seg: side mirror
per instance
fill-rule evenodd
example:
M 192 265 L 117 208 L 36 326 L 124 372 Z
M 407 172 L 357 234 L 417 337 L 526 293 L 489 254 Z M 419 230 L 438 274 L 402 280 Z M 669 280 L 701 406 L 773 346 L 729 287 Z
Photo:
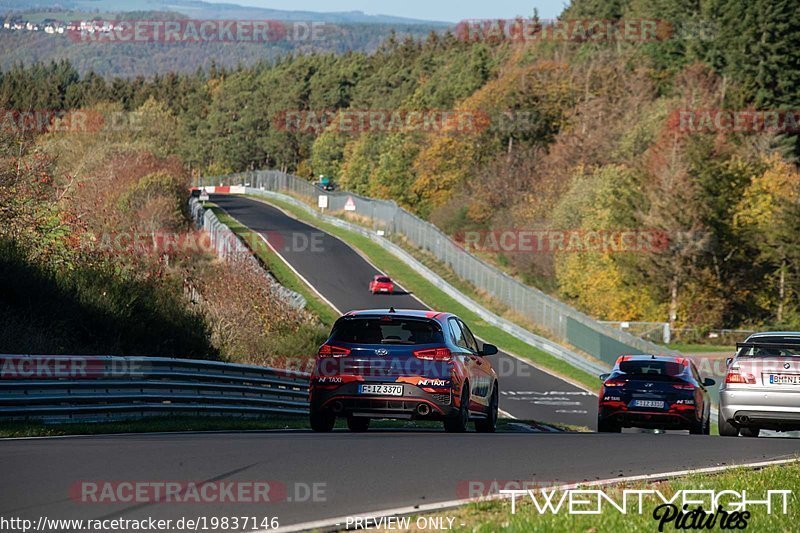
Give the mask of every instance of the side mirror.
M 491 344 L 483 344 L 482 350 L 481 351 L 481 355 L 484 356 L 489 356 L 496 355 L 498 352 L 498 348 L 495 346 Z
M 599 379 L 604 382 L 605 381 L 610 377 L 610 374 L 606 373 L 599 375 Z
M 706 387 L 710 387 L 715 385 L 716 383 L 717 382 L 713 379 L 709 378 L 705 378 L 703 381 L 703 385 Z
M 730 367 L 733 361 L 733 359 L 732 357 L 728 357 L 727 359 L 726 357 L 726 367 Z

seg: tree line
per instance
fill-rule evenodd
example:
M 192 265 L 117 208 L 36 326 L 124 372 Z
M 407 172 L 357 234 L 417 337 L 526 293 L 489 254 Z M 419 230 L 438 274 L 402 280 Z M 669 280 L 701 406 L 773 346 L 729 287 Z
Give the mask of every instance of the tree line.
M 142 131 L 166 154 L 176 154 L 194 175 L 217 175 L 265 167 L 285 170 L 310 179 L 321 174 L 332 175 L 343 187 L 364 194 L 393 199 L 455 236 L 467 230 L 491 231 L 512 228 L 613 231 L 635 228 L 659 231 L 668 236 L 668 245 L 656 253 L 588 252 L 544 254 L 474 250 L 522 279 L 567 300 L 596 317 L 611 320 L 671 321 L 677 327 L 800 326 L 800 246 L 797 206 L 800 183 L 797 170 L 798 143 L 795 129 L 736 131 L 696 114 L 702 111 L 732 113 L 742 110 L 789 112 L 800 102 L 800 20 L 797 0 L 707 0 L 689 3 L 676 0 L 575 0 L 561 18 L 577 20 L 655 20 L 668 23 L 669 33 L 656 40 L 558 39 L 523 42 L 508 38 L 462 39 L 456 33 L 432 34 L 423 39 L 390 36 L 373 52 L 288 54 L 249 66 L 223 67 L 215 65 L 189 73 L 172 72 L 150 77 L 109 79 L 93 73 L 80 74 L 68 61 L 12 68 L 0 74 L 0 109 L 56 109 L 95 108 L 109 102 L 126 111 L 146 110 L 151 118 Z M 334 117 L 362 111 L 404 112 L 442 110 L 480 118 L 486 126 L 464 131 L 410 128 L 342 131 L 334 122 L 321 129 L 285 127 L 286 112 L 325 112 Z M 701 127 L 686 129 L 681 119 L 694 112 Z

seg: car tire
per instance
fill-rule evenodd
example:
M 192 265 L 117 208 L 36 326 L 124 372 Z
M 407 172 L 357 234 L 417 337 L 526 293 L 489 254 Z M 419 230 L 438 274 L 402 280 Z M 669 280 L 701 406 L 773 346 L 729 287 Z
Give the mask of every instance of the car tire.
M 705 418 L 703 418 L 698 422 L 696 422 L 691 426 L 689 431 L 691 435 L 705 435 L 706 425 Z
M 704 433 L 702 434 L 707 435 L 707 436 L 711 434 L 710 415 L 709 413 L 709 416 L 705 421 Z
M 723 416 L 721 409 L 718 415 L 718 429 L 720 436 L 729 437 L 739 437 L 739 429 L 733 425 L 728 422 Z
M 499 409 L 498 402 L 499 404 L 497 387 L 495 384 L 495 389 L 490 400 L 486 419 L 479 420 L 475 422 L 476 431 L 480 433 L 494 433 L 496 430 Z
M 598 433 L 621 433 L 621 426 L 612 422 L 605 420 L 598 420 Z
M 469 384 L 465 382 L 462 388 L 461 402 L 458 412 L 455 416 L 451 417 L 445 419 L 443 424 L 446 432 L 453 433 L 463 433 L 467 431 L 469 419 Z
M 370 419 L 365 417 L 358 417 L 352 416 L 347 418 L 347 424 L 348 428 L 351 432 L 358 433 L 362 433 L 368 431 L 370 423 Z
M 755 438 L 759 437 L 760 433 L 760 428 L 743 428 L 739 431 L 743 437 Z
M 331 432 L 335 426 L 336 416 L 332 413 L 328 411 L 320 411 L 312 408 L 310 414 L 310 424 L 313 431 L 318 432 Z

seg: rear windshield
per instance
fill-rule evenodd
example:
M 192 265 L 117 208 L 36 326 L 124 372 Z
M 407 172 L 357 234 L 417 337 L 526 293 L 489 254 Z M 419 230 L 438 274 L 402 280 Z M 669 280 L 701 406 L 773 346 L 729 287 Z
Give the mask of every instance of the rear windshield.
M 379 277 L 378 279 L 377 277 L 377 282 L 384 283 L 390 283 L 391 281 L 391 279 L 387 277 Z
M 641 361 L 624 361 L 620 363 L 619 370 L 621 373 L 635 375 L 661 376 L 676 377 L 680 376 L 684 373 L 685 367 L 681 364 L 669 361 L 658 361 L 645 360 Z
M 340 320 L 335 326 L 332 335 L 332 341 L 337 342 L 355 344 L 397 344 L 418 345 L 444 343 L 444 338 L 439 324 L 431 320 L 407 318 L 348 318 Z
M 754 346 L 742 347 L 739 351 L 737 355 L 741 357 L 800 357 L 800 343 L 794 339 L 791 341 L 784 340 L 774 343 L 758 341 L 751 341 L 751 344 L 757 344 Z M 774 344 L 781 344 L 781 346 L 774 346 Z

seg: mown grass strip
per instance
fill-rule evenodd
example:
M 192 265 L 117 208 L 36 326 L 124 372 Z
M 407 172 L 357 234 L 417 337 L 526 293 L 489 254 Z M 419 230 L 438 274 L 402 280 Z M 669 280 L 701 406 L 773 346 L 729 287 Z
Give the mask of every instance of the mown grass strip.
M 49 424 L 38 422 L 5 422 L 0 429 L 0 438 L 41 437 L 50 437 L 76 435 L 92 435 L 128 433 L 238 431 L 310 430 L 308 419 L 303 417 L 249 418 L 221 417 L 153 417 L 146 419 L 110 422 L 84 423 Z M 442 422 L 430 421 L 374 420 L 370 427 L 376 430 L 387 429 L 442 430 Z M 498 432 L 521 432 L 520 426 L 529 425 L 535 427 L 543 424 L 536 421 L 525 421 L 502 419 L 498 421 Z M 585 432 L 587 428 L 548 423 L 547 425 L 563 431 L 574 432 Z M 346 429 L 346 419 L 339 419 L 335 427 L 341 430 Z
M 0 428 L 0 438 L 19 437 L 40 437 L 78 435 L 90 435 L 122 433 L 187 432 L 214 431 L 231 431 L 297 429 L 303 429 L 309 427 L 305 417 L 267 418 L 255 418 L 251 419 L 226 417 L 153 417 L 145 419 L 109 422 L 52 424 L 36 422 L 4 422 Z
M 541 514 L 528 497 L 518 497 L 516 501 L 516 513 L 512 515 L 510 501 L 502 500 L 471 504 L 455 509 L 426 515 L 432 518 L 453 518 L 453 532 L 490 533 L 501 530 L 505 532 L 546 533 L 557 531 L 605 532 L 628 531 L 659 531 L 659 521 L 653 517 L 654 509 L 664 503 L 655 495 L 643 497 L 642 512 L 638 512 L 638 498 L 628 496 L 628 514 L 621 513 L 606 502 L 600 514 L 569 514 L 568 502 L 556 513 L 546 510 Z M 758 470 L 738 468 L 715 474 L 700 473 L 661 482 L 637 482 L 603 488 L 604 493 L 616 502 L 622 502 L 623 490 L 658 490 L 668 499 L 680 491 L 735 491 L 740 494 L 745 490 L 748 500 L 766 500 L 769 490 L 789 490 L 787 513 L 783 511 L 783 500 L 773 494 L 771 514 L 764 505 L 748 505 L 749 516 L 746 530 L 781 533 L 792 530 L 800 517 L 800 508 L 797 504 L 797 495 L 800 490 L 800 464 L 794 463 L 766 467 Z M 719 501 L 723 505 L 735 510 L 736 497 L 729 493 Z M 701 527 L 677 528 L 674 521 L 665 524 L 663 531 L 706 529 Z M 399 531 L 416 531 L 416 517 L 412 517 L 409 528 Z M 544 510 L 543 498 L 536 487 L 531 487 Z M 715 512 L 709 505 L 709 497 L 705 496 L 704 511 Z M 711 530 L 720 530 L 721 515 L 717 515 L 716 526 Z M 687 499 L 696 500 L 697 493 L 687 493 Z M 553 496 L 553 506 L 558 504 L 561 494 Z M 588 510 L 593 505 L 579 505 L 580 510 Z M 734 524 L 726 529 L 745 529 Z M 692 505 L 689 510 L 694 510 L 698 505 Z M 547 480 L 530 480 L 539 483 Z M 585 496 L 577 499 L 591 499 Z
M 283 260 L 264 246 L 255 246 L 254 252 L 278 281 L 282 285 L 302 295 L 307 300 L 307 309 L 319 318 L 325 326 L 331 327 L 338 317 L 337 312 L 321 299 L 285 264 Z M 218 206 L 210 205 L 209 207 L 221 222 L 227 226 L 239 237 L 247 243 L 259 242 L 257 235 Z

